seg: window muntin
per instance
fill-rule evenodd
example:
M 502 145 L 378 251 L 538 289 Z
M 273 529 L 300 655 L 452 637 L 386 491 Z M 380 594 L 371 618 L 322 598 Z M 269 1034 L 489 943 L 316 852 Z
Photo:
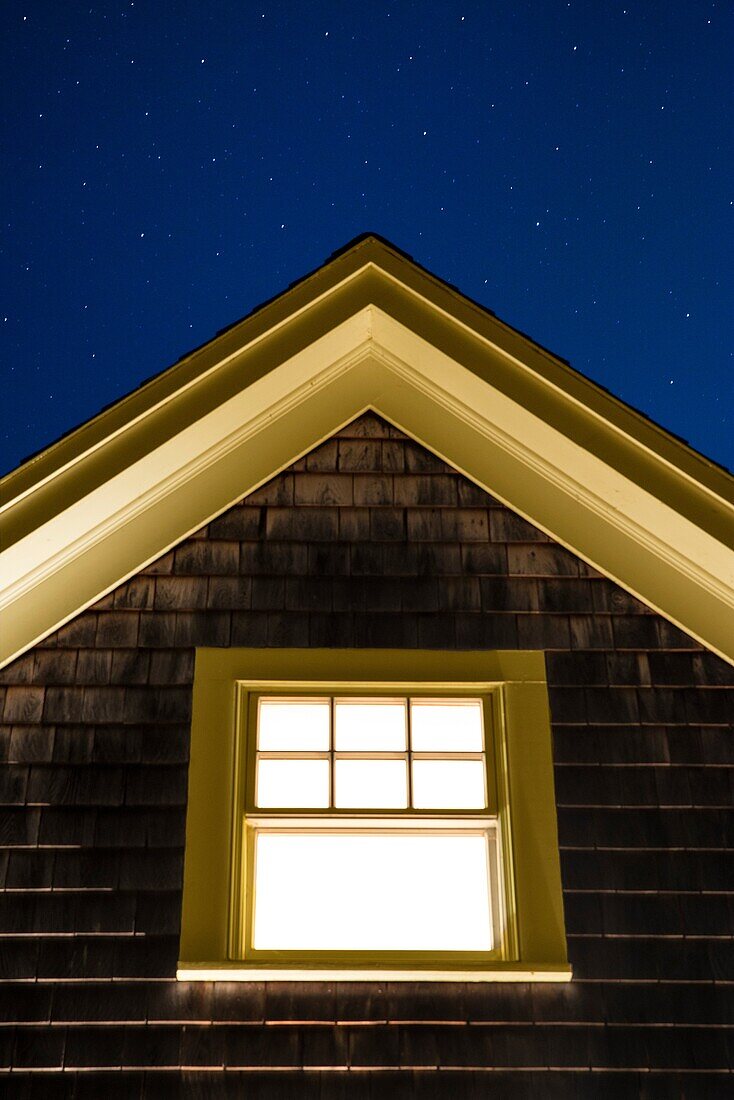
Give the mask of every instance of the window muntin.
M 462 810 L 486 811 L 489 807 L 483 702 L 480 698 L 374 697 L 315 697 L 259 696 L 256 701 L 255 723 L 257 731 L 253 809 L 405 810 Z

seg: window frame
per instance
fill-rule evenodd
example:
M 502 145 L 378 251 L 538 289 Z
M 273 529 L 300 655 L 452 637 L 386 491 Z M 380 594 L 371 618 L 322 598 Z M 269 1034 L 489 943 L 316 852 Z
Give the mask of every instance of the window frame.
M 543 652 L 374 650 L 200 649 L 196 650 L 180 958 L 177 976 L 182 980 L 311 980 L 568 981 L 572 973 L 567 962 L 560 875 L 545 664 Z M 248 753 L 255 753 L 255 738 L 247 737 L 249 694 L 275 694 L 485 697 L 485 735 L 492 730 L 492 762 L 497 780 L 497 824 L 504 931 L 498 949 L 476 958 L 476 952 L 328 952 L 306 959 L 306 952 L 246 952 L 246 902 L 242 887 L 247 877 L 246 831 L 239 808 L 246 807 Z M 298 810 L 291 812 L 308 823 L 326 815 L 334 823 L 367 818 L 400 819 L 400 811 Z M 414 817 L 445 824 L 459 817 L 477 823 L 488 818 L 489 808 L 477 811 L 413 811 Z M 280 811 L 256 809 L 251 819 L 274 819 Z
M 442 687 L 439 693 L 433 684 L 392 681 L 389 691 L 370 682 L 336 682 L 296 685 L 238 680 L 236 688 L 236 732 L 237 742 L 231 844 L 229 956 L 242 962 L 341 967 L 374 965 L 376 960 L 389 967 L 442 966 L 453 968 L 485 966 L 517 958 L 517 926 L 511 904 L 513 879 L 508 800 L 506 793 L 506 770 L 497 730 L 500 717 L 498 690 L 472 692 L 472 685 Z M 374 835 L 418 829 L 424 834 L 461 833 L 465 835 L 488 835 L 488 876 L 493 947 L 488 950 L 294 950 L 256 949 L 253 942 L 254 904 L 254 847 L 257 831 L 273 831 L 279 827 L 289 832 L 368 832 Z M 486 806 L 474 809 L 353 808 L 259 807 L 255 799 L 256 770 L 259 752 L 257 742 L 259 700 L 270 696 L 301 698 L 330 698 L 330 747 L 325 752 L 333 763 L 341 754 L 334 746 L 334 702 L 348 698 L 405 698 L 409 709 L 411 699 L 477 699 L 482 704 Z M 410 772 L 410 744 L 408 739 L 405 757 Z M 449 754 L 427 753 L 428 757 L 446 758 Z M 304 757 L 294 749 L 293 757 Z

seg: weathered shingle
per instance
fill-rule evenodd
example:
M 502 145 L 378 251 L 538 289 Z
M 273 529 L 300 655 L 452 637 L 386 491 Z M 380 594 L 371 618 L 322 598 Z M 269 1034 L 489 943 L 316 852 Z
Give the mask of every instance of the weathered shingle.
M 734 786 L 734 671 L 680 631 L 375 415 L 367 414 L 135 576 L 2 672 L 0 759 L 0 1019 L 16 1027 L 0 1028 L 0 1093 L 10 1080 L 20 1096 L 123 1097 L 352 1097 L 625 1096 L 729 1096 L 732 1051 L 727 1043 L 734 1018 Z M 569 985 L 426 983 L 176 983 L 194 650 L 202 646 L 544 648 L 549 682 L 563 885 L 574 982 Z

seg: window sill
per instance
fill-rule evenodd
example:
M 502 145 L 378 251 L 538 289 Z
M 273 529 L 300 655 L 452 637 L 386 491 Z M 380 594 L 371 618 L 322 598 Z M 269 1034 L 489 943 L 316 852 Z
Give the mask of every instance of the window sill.
M 225 965 L 214 963 L 180 963 L 176 976 L 179 981 L 272 981 L 389 982 L 569 982 L 573 976 L 569 965 L 538 964 L 530 966 L 520 963 L 497 964 L 485 969 L 446 969 L 316 968 L 270 966 L 229 963 Z

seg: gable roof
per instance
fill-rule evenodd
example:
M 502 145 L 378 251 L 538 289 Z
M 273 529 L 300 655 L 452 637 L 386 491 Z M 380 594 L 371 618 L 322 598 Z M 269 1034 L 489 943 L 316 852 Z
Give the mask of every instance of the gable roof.
M 371 235 L 356 240 L 307 277 L 6 476 L 0 483 L 1 552 L 0 565 L 1 663 L 6 663 L 367 409 L 373 409 L 716 652 L 734 662 L 734 479 L 726 472 L 422 268 L 385 241 Z

